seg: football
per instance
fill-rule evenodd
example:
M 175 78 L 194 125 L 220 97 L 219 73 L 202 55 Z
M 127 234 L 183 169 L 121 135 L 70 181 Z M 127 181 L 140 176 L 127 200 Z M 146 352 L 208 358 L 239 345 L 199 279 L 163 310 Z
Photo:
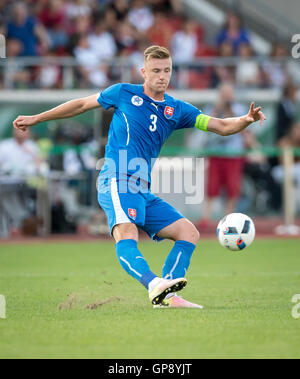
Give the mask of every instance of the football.
M 217 227 L 217 233 L 218 239 L 221 245 L 232 251 L 240 251 L 251 245 L 255 237 L 255 227 L 253 222 L 251 218 L 245 214 L 239 213 L 233 213 L 224 217 L 219 223 Z

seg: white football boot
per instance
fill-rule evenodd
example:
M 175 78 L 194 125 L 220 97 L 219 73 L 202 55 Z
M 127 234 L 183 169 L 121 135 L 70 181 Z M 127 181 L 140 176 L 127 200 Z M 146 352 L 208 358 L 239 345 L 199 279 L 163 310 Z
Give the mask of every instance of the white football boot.
M 203 309 L 203 306 L 193 303 L 190 302 L 185 300 L 181 297 L 174 294 L 173 296 L 166 298 L 159 304 L 152 306 L 155 308 L 167 309 L 172 308 L 194 308 Z
M 184 278 L 178 278 L 176 279 L 170 280 L 164 279 L 160 279 L 156 285 L 155 284 L 154 288 L 149 291 L 149 298 L 152 304 L 155 305 L 161 304 L 167 295 L 173 292 L 177 292 L 182 290 L 187 284 L 187 280 Z

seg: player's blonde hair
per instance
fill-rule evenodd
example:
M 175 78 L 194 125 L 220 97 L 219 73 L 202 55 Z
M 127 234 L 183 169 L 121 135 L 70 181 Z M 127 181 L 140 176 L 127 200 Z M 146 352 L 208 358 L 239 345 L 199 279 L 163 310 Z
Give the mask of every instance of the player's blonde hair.
M 145 62 L 149 61 L 151 59 L 166 59 L 171 58 L 171 55 L 168 49 L 164 47 L 156 45 L 155 45 L 147 48 L 144 52 L 144 58 Z

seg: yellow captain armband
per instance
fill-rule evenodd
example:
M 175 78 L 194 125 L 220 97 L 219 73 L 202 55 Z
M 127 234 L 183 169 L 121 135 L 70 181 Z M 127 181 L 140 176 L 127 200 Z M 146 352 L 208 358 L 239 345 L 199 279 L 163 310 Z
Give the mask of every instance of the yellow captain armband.
M 195 127 L 200 130 L 207 132 L 208 131 L 207 129 L 208 123 L 211 118 L 212 117 L 202 114 L 201 114 L 197 116 L 195 124 Z

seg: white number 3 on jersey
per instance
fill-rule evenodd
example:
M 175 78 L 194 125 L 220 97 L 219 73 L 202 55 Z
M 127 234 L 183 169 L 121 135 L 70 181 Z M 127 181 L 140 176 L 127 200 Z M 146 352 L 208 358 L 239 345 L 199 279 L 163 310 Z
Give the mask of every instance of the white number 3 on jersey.
M 152 119 L 152 123 L 149 127 L 149 128 L 151 132 L 155 132 L 157 129 L 157 124 L 156 126 L 157 120 L 158 119 L 156 115 L 152 114 L 150 117 L 151 121 Z

